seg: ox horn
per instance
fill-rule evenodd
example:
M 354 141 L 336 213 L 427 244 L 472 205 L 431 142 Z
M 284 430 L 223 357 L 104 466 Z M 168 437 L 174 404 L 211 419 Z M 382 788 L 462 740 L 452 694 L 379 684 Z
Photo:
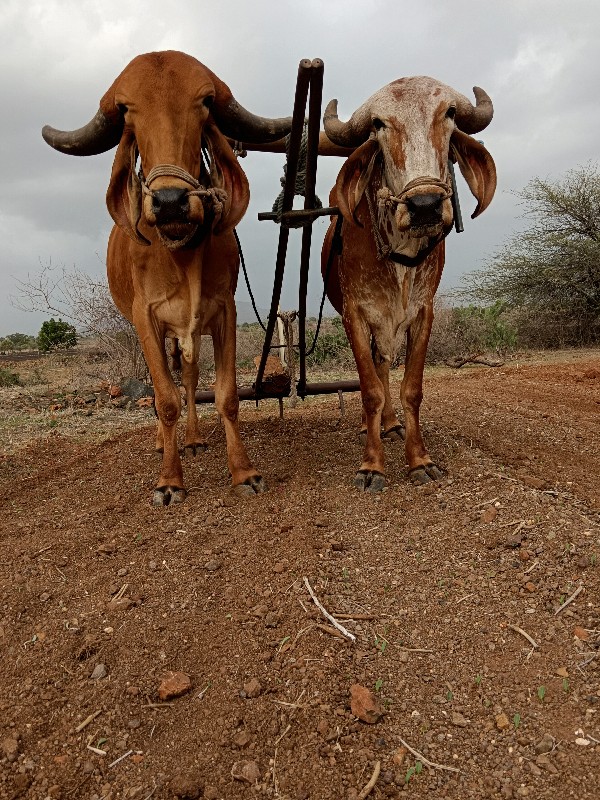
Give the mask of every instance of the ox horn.
M 211 109 L 214 118 L 223 134 L 237 140 L 255 144 L 275 141 L 290 133 L 292 125 L 292 117 L 280 118 L 267 118 L 255 115 L 244 108 L 236 101 L 227 85 L 211 73 L 214 81 L 216 90 L 214 102 Z
M 369 135 L 371 128 L 371 120 L 369 114 L 360 114 L 356 111 L 346 123 L 339 120 L 337 110 L 338 101 L 334 99 L 328 103 L 323 116 L 324 129 L 327 136 L 334 144 L 345 147 L 356 147 L 365 142 Z
M 455 121 L 458 128 L 462 131 L 468 134 L 474 134 L 479 132 L 488 126 L 492 119 L 493 115 L 493 105 L 491 99 L 484 90 L 479 87 L 475 86 L 473 90 L 476 100 L 476 106 L 473 106 L 467 98 L 461 95 L 457 96 L 457 107 Z
M 81 128 L 73 131 L 61 131 L 46 125 L 42 130 L 42 135 L 44 139 L 50 146 L 59 151 L 67 154 L 79 156 L 87 156 L 99 154 L 110 150 L 119 143 L 123 129 L 124 122 L 122 116 L 115 120 L 110 119 L 99 109 L 93 119 Z

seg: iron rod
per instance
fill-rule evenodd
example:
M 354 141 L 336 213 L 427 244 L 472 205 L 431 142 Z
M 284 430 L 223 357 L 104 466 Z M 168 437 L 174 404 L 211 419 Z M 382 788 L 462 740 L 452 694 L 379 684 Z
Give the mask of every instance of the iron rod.
M 303 129 L 305 112 L 312 67 L 312 62 L 304 58 L 299 64 L 287 162 L 287 167 L 282 208 L 283 212 L 290 211 L 293 205 L 295 184 L 299 153 Z M 281 225 L 279 236 L 273 292 L 266 333 L 260 362 L 257 373 L 255 385 L 259 394 L 265 367 L 276 322 L 282 287 L 289 236 L 289 228 Z
M 329 394 L 333 394 L 341 392 L 360 392 L 360 385 L 358 380 L 343 380 L 345 381 L 323 382 L 310 382 L 305 384 L 304 391 L 305 396 L 312 395 Z M 288 397 L 290 393 L 289 389 L 284 393 L 268 393 L 268 390 L 260 393 L 256 392 L 255 387 L 238 387 L 238 400 L 277 399 L 281 397 Z M 214 391 L 197 391 L 195 394 L 195 402 L 199 404 L 210 403 L 214 403 L 215 399 L 215 395 Z
M 281 214 L 281 224 L 287 224 L 292 227 L 311 223 L 315 218 L 325 216 L 336 216 L 340 213 L 338 208 L 334 206 L 315 209 L 294 209 Z M 258 221 L 264 221 L 269 220 L 279 222 L 279 215 L 275 212 L 260 212 L 258 215 Z
M 315 205 L 315 195 L 320 122 L 321 113 L 324 64 L 319 58 L 312 61 L 309 101 L 307 143 L 305 191 L 304 209 L 313 210 Z M 306 321 L 308 282 L 312 236 L 312 224 L 303 228 L 300 265 L 298 319 L 299 331 L 299 370 L 298 391 L 299 397 L 304 397 L 304 388 L 306 384 Z

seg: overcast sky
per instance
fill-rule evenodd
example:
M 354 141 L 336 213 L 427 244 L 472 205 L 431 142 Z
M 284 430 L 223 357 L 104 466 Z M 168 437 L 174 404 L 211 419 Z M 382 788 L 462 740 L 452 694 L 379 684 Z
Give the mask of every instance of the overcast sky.
M 476 268 L 522 225 L 513 191 L 522 188 L 532 176 L 558 177 L 571 168 L 598 159 L 600 120 L 600 4 L 595 0 L 451 0 L 365 0 L 218 0 L 0 0 L 0 96 L 1 118 L 0 267 L 4 288 L 0 298 L 0 336 L 17 331 L 36 333 L 46 316 L 15 310 L 9 298 L 17 293 L 16 279 L 39 273 L 40 265 L 73 266 L 100 277 L 111 223 L 104 201 L 114 152 L 85 159 L 59 154 L 44 143 L 39 132 L 46 123 L 62 129 L 79 128 L 95 114 L 102 95 L 125 65 L 138 53 L 177 48 L 198 58 L 226 81 L 241 104 L 257 114 L 276 117 L 291 114 L 298 63 L 303 58 L 320 58 L 325 62 L 324 99 L 338 97 L 340 118 L 345 119 L 378 88 L 402 76 L 430 74 L 472 98 L 472 85 L 482 86 L 492 98 L 496 113 L 490 126 L 481 134 L 498 167 L 498 191 L 490 208 L 474 222 L 469 217 L 476 204 L 463 182 L 459 187 L 466 232 L 449 236 L 443 290 L 456 286 L 463 274 Z M 250 180 L 252 201 L 239 230 L 259 306 L 269 307 L 278 231 L 273 223 L 256 221 L 257 212 L 270 209 L 279 187 L 283 156 L 254 153 L 241 162 Z M 293 233 L 281 306 L 286 309 L 297 308 L 298 233 Z M 314 256 L 309 307 L 316 309 L 320 295 L 320 277 L 316 262 L 327 223 L 322 219 L 314 228 Z M 317 190 L 324 203 L 343 161 L 321 158 Z M 248 300 L 242 280 L 237 299 Z

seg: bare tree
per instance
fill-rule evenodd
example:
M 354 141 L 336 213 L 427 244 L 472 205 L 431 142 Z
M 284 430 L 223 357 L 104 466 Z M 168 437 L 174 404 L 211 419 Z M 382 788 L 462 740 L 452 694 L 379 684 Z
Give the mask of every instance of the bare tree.
M 19 295 L 11 298 L 12 305 L 24 311 L 37 311 L 53 313 L 72 322 L 81 335 L 93 337 L 97 348 L 109 358 L 122 375 L 131 375 L 141 379 L 147 377 L 147 369 L 134 327 L 120 313 L 112 300 L 106 279 L 96 280 L 76 267 L 68 269 L 63 265 L 57 268 L 50 262 L 46 264 L 40 263 L 40 270 L 34 274 L 28 274 L 26 279 L 17 281 Z
M 524 216 L 531 221 L 530 227 L 510 240 L 481 269 L 467 275 L 457 294 L 463 298 L 490 303 L 500 301 L 534 318 L 538 327 L 570 344 L 589 343 L 600 339 L 600 167 L 591 163 L 570 171 L 557 182 L 535 178 L 518 194 L 525 208 Z

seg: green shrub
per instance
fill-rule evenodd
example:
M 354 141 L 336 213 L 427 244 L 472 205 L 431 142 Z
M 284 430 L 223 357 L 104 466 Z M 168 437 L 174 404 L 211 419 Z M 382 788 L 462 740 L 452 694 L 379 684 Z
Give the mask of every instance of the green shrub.
M 20 377 L 15 373 L 12 372 L 7 369 L 0 367 L 0 387 L 9 387 L 14 386 L 21 385 Z
M 75 346 L 77 342 L 77 335 L 75 327 L 59 318 L 58 320 L 52 319 L 43 323 L 37 339 L 39 349 L 43 352 L 47 352 L 59 348 L 66 348 Z

